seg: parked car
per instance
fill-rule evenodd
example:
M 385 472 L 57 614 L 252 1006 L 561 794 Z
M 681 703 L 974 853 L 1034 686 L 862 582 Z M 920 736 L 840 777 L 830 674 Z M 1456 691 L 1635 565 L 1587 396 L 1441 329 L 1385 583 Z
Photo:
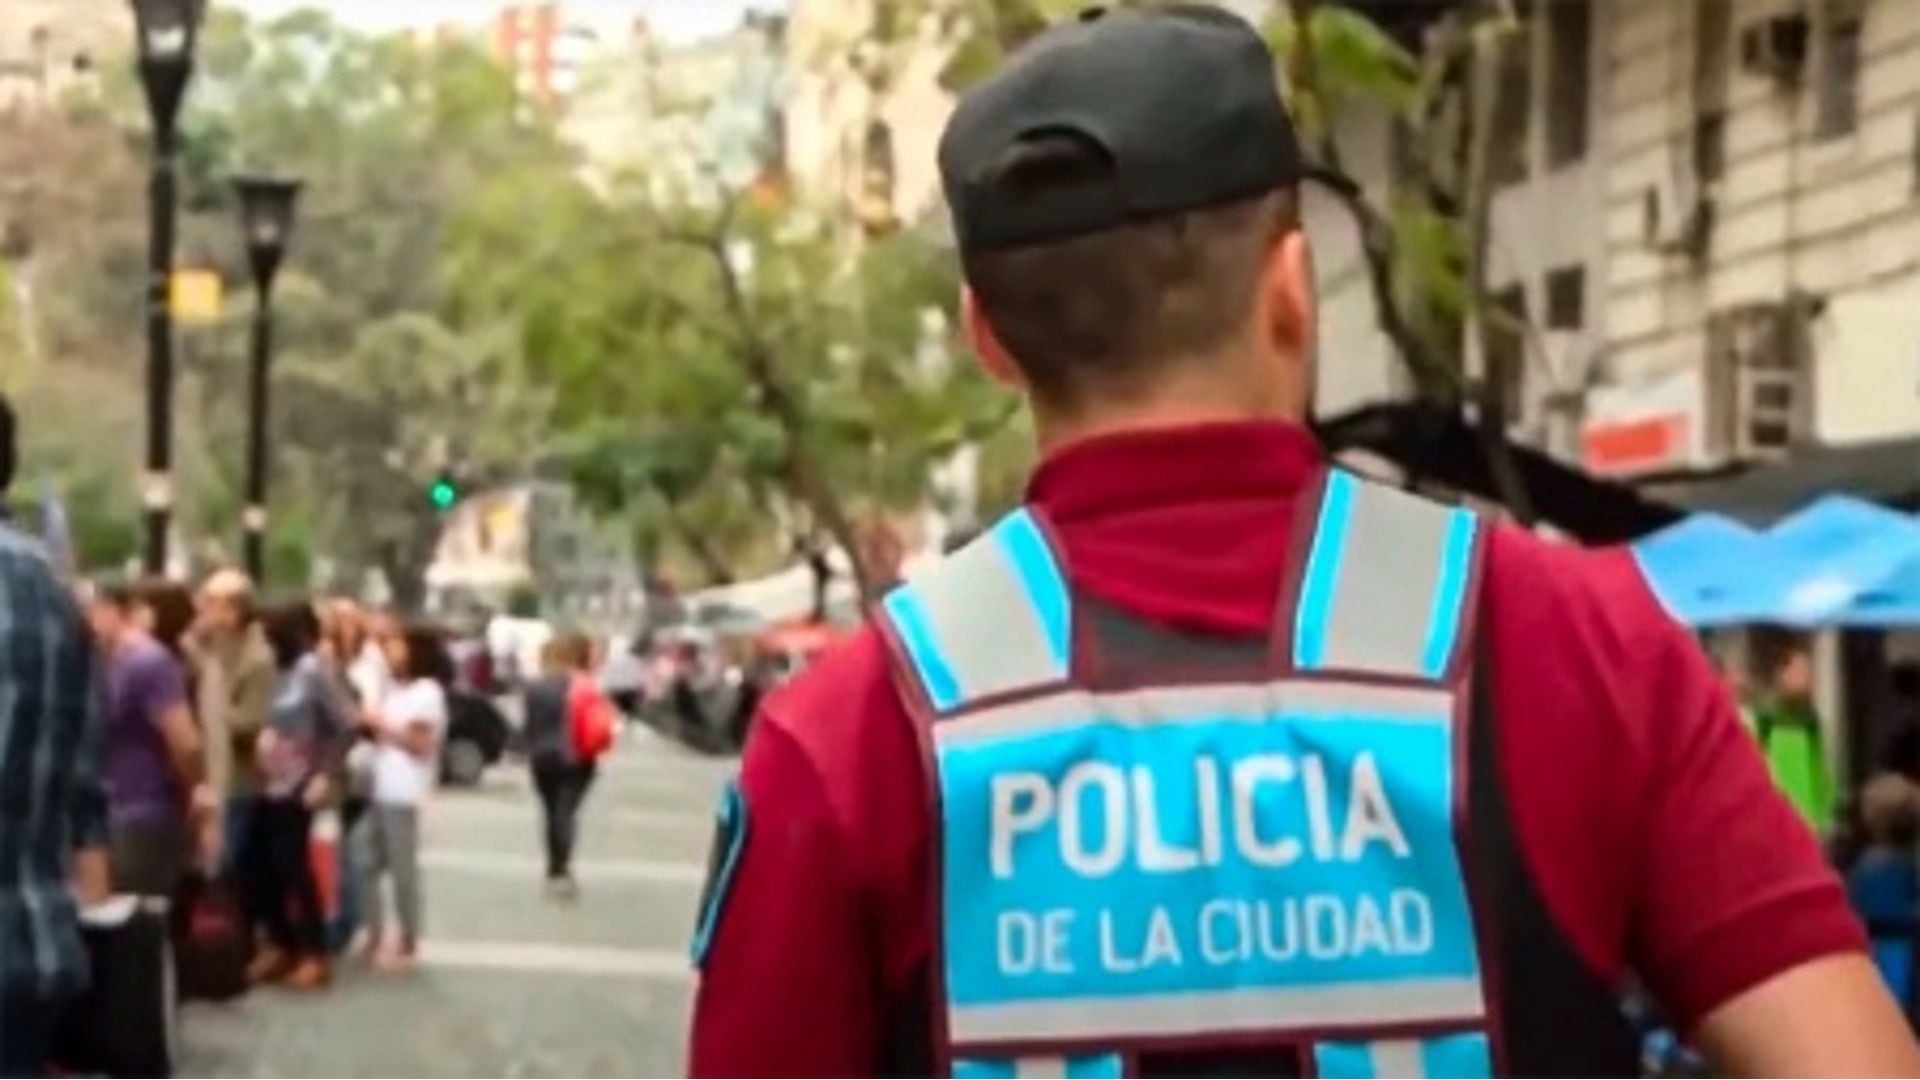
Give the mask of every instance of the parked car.
M 488 768 L 498 763 L 505 754 L 512 732 L 511 727 L 501 710 L 485 697 L 462 690 L 453 690 L 448 693 L 449 726 L 441 755 L 441 777 L 445 784 L 469 788 L 478 784 Z

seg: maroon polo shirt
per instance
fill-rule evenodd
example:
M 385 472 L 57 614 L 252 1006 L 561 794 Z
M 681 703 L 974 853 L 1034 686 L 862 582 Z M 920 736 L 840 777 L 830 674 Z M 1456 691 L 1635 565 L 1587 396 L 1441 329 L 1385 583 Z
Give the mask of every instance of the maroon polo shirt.
M 1662 612 L 1626 551 L 1582 551 L 1501 526 L 1489 537 L 1480 632 L 1491 635 L 1501 769 L 1523 858 L 1559 928 L 1597 974 L 1611 979 L 1630 966 L 1685 1024 L 1769 977 L 1826 954 L 1864 948 L 1863 936 L 1811 833 L 1777 794 L 1720 681 L 1689 635 Z M 913 976 L 932 945 L 929 778 L 877 632 L 870 627 L 766 703 L 744 756 L 741 781 L 750 816 L 746 839 L 703 971 L 693 1026 L 691 1068 L 694 1075 L 872 1075 L 877 1067 L 885 1002 L 926 990 Z M 1174 627 L 1253 636 L 1269 632 L 1282 580 L 1291 518 L 1323 462 L 1310 436 L 1291 425 L 1246 423 L 1151 431 L 1085 441 L 1050 456 L 1028 492 L 1054 526 L 1076 589 Z

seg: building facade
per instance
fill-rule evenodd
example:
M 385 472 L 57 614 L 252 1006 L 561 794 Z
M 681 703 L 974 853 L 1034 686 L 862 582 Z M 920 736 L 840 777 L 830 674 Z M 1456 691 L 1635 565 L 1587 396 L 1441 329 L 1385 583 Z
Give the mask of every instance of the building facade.
M 662 196 L 714 187 L 740 189 L 785 166 L 783 97 L 787 84 L 786 19 L 779 15 L 749 14 L 736 30 L 701 40 L 677 44 L 663 40 L 643 19 L 635 22 L 617 39 L 609 37 L 583 69 L 578 89 L 562 111 L 562 131 L 585 155 L 590 176 L 606 185 L 623 173 L 642 172 Z
M 1811 447 L 1853 445 L 1920 432 L 1920 3 L 1896 0 L 1608 0 L 1605 38 L 1605 378 L 1590 401 L 1583 449 L 1590 466 L 1633 475 L 1691 471 L 1784 458 Z
M 134 39 L 130 5 L 122 3 L 76 3 L 71 0 L 7 0 L 0 4 L 0 109 L 47 107 L 62 100 L 70 91 L 88 91 L 96 85 L 101 62 L 131 54 Z
M 875 39 L 884 0 L 796 0 L 790 5 L 787 50 L 791 78 L 785 109 L 787 168 L 801 200 L 833 216 L 849 215 L 871 229 L 936 222 L 943 212 L 936 158 L 938 140 L 956 101 L 939 79 L 952 49 L 933 20 L 894 30 L 894 45 L 886 48 Z

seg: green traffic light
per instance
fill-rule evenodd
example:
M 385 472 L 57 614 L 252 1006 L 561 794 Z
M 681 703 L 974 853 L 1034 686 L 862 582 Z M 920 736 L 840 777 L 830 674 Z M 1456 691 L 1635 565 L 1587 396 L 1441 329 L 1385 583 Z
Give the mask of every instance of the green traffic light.
M 435 508 L 442 511 L 452 509 L 456 502 L 458 497 L 457 489 L 451 481 L 443 480 L 433 483 L 429 493 L 430 501 Z

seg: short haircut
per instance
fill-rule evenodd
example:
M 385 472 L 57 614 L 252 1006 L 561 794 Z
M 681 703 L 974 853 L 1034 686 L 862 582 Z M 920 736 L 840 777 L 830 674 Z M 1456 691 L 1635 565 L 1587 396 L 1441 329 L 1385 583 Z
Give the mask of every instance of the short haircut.
M 130 612 L 135 605 L 136 597 L 134 584 L 123 577 L 111 577 L 98 580 L 94 583 L 92 598 L 95 603 L 111 606 L 123 612 Z
M 1879 842 L 1897 842 L 1903 845 L 1911 843 L 1916 827 L 1916 800 L 1920 795 L 1910 781 L 1897 773 L 1882 773 L 1871 778 L 1862 788 L 1859 804 L 1860 818 L 1869 838 Z
M 1756 629 L 1753 634 L 1752 645 L 1756 659 L 1756 667 L 1762 679 L 1770 682 L 1778 677 L 1790 662 L 1801 656 L 1811 654 L 1812 642 L 1804 633 L 1780 628 L 1767 627 Z
M 1261 271 L 1274 239 L 1299 226 L 1297 193 L 1290 187 L 1196 210 L 1143 219 L 1120 227 L 1052 243 L 963 253 L 965 276 L 991 329 L 1019 366 L 1037 399 L 1071 411 L 1093 399 L 1130 396 L 1149 386 L 1173 364 L 1218 352 L 1242 331 L 1255 303 Z M 1105 151 L 1086 138 L 1059 131 L 1021 142 L 998 167 L 1000 184 L 1037 194 L 1100 184 L 1114 166 Z
M 593 639 L 588 635 L 574 630 L 555 634 L 543 650 L 543 662 L 550 660 L 557 672 L 580 672 L 591 668 L 594 649 Z
M 445 632 L 433 624 L 408 621 L 400 632 L 406 648 L 406 662 L 403 670 L 397 673 L 406 679 L 429 679 L 447 685 L 453 682 L 455 670 L 447 645 Z
M 283 670 L 293 667 L 301 658 L 314 650 L 320 639 L 319 620 L 311 603 L 303 600 L 277 605 L 267 611 L 262 620 L 265 636 L 275 656 L 277 666 Z
M 162 577 L 147 577 L 141 579 L 132 589 L 134 602 L 150 610 L 153 615 L 152 637 L 177 656 L 183 653 L 185 636 L 195 617 L 195 608 L 191 592 L 181 583 Z
M 209 598 L 220 600 L 233 606 L 243 624 L 251 623 L 258 617 L 258 610 L 252 581 L 244 572 L 229 568 L 213 572 L 202 585 L 203 594 Z

